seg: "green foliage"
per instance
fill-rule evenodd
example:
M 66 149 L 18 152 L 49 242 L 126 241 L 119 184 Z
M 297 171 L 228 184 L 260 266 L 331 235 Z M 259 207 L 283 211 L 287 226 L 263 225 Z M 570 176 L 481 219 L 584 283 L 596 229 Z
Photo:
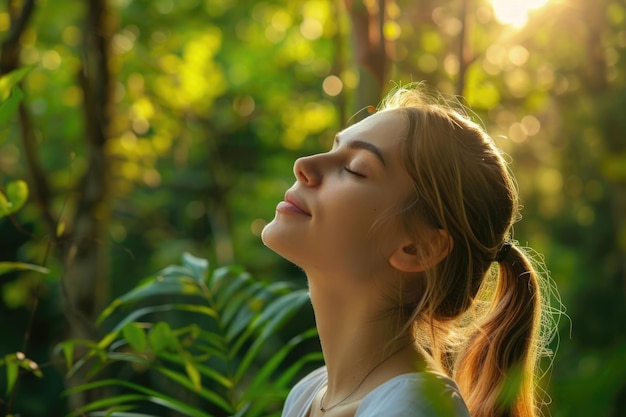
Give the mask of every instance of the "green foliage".
M 118 378 L 98 379 L 65 392 L 70 394 L 104 388 L 113 389 L 115 393 L 71 411 L 70 416 L 99 415 L 124 416 L 130 410 L 150 404 L 188 416 L 206 417 L 213 415 L 260 416 L 278 412 L 294 376 L 308 363 L 320 359 L 320 355 L 307 355 L 286 365 L 290 352 L 304 340 L 317 336 L 314 329 L 302 333 L 283 344 L 278 339 L 279 330 L 309 299 L 306 291 L 281 282 L 269 284 L 256 281 L 240 268 L 234 266 L 215 269 L 208 273 L 208 261 L 185 254 L 181 265 L 169 266 L 112 302 L 99 318 L 100 325 L 112 327 L 100 341 L 69 340 L 59 344 L 56 351 L 63 356 L 70 375 L 87 366 L 89 377 L 96 377 L 105 367 L 126 364 L 141 373 L 152 372 L 187 392 L 195 400 L 183 402 L 169 391 Z M 198 404 L 207 404 L 214 412 L 203 412 Z M 76 358 L 76 351 L 87 349 L 83 356 Z
M 13 71 L 0 77 L 0 129 L 5 128 L 9 121 L 15 114 L 24 96 L 17 84 L 30 72 L 32 68 L 21 68 L 21 69 Z M 21 180 L 17 180 L 7 183 L 4 194 L 0 189 L 0 219 L 15 213 L 25 204 L 28 198 L 28 187 L 25 181 Z
M 6 392 L 7 396 L 11 393 L 17 381 L 20 370 L 25 371 L 40 378 L 43 376 L 38 364 L 34 361 L 28 358 L 21 352 L 17 352 L 15 353 L 7 354 L 0 361 L 0 368 L 4 367 L 6 372 L 7 385 Z
M 46 274 L 49 272 L 46 268 L 36 265 L 20 262 L 0 262 L 0 275 L 15 271 L 28 271 L 26 270 L 34 271 Z
M 24 96 L 22 90 L 17 86 L 32 69 L 31 67 L 26 67 L 11 72 L 0 77 L 0 128 L 5 127 L 8 122 L 14 115 Z
M 6 195 L 0 191 L 0 218 L 5 217 L 16 212 L 26 203 L 28 196 L 28 187 L 25 181 L 18 180 L 9 183 L 6 188 Z

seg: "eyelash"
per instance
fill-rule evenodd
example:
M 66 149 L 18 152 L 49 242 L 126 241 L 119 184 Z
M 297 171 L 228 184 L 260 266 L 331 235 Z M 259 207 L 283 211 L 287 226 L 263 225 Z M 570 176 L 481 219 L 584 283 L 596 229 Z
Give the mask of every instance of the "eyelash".
M 361 178 L 365 178 L 365 175 L 359 173 L 352 170 L 347 167 L 344 167 L 344 170 L 353 175 Z

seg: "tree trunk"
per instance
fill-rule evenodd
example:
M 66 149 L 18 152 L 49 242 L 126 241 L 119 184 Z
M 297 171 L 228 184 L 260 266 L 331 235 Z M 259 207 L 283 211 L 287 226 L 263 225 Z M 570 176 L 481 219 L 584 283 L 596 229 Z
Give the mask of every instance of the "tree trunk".
M 471 10 L 471 0 L 462 0 L 460 13 L 461 29 L 459 36 L 459 51 L 458 58 L 459 66 L 456 93 L 458 95 L 463 96 L 465 88 L 467 70 L 472 60 L 471 53 L 471 49 L 469 40 L 471 31 L 469 27 L 470 23 L 469 14 L 469 10 Z
M 105 144 L 108 139 L 111 116 L 112 80 L 109 65 L 112 19 L 105 0 L 87 0 L 87 12 L 84 32 L 84 49 L 79 77 L 84 96 L 85 144 L 87 148 L 87 169 L 76 188 L 77 204 L 73 217 L 62 234 L 57 234 L 57 222 L 58 214 L 53 211 L 51 203 L 54 196 L 38 158 L 31 116 L 25 103 L 20 103 L 19 116 L 22 141 L 30 176 L 30 189 L 32 198 L 39 208 L 44 221 L 64 263 L 64 273 L 62 279 L 64 312 L 69 325 L 67 338 L 90 339 L 95 338 L 94 321 L 108 300 L 109 281 L 106 257 L 106 231 L 109 214 L 108 202 L 109 196 L 109 164 L 106 159 Z M 2 43 L 2 52 L 0 56 L 0 76 L 20 67 L 21 37 L 35 9 L 35 0 L 25 0 L 22 4 L 14 0 L 7 1 L 11 22 L 9 33 Z M 92 400 L 103 393 L 90 393 L 70 396 L 70 407 L 74 409 Z M 67 383 L 71 387 L 85 382 L 85 374 L 79 372 Z
M 108 300 L 109 286 L 106 233 L 109 216 L 109 185 L 110 175 L 105 146 L 108 139 L 112 112 L 112 79 L 110 67 L 110 47 L 113 30 L 112 25 L 113 20 L 106 0 L 87 0 L 88 4 L 83 32 L 83 51 L 81 72 L 78 76 L 83 92 L 84 102 L 85 144 L 87 148 L 87 168 L 77 188 L 78 201 L 69 238 L 64 248 L 65 275 L 63 281 L 65 315 L 70 325 L 68 338 L 91 339 L 95 337 L 94 321 Z M 89 392 L 70 396 L 70 409 L 75 409 L 102 396 L 101 392 Z M 86 368 L 68 380 L 68 386 L 72 387 L 85 382 Z
M 385 0 L 370 1 L 360 0 L 345 0 L 346 6 L 352 25 L 352 41 L 359 78 L 359 85 L 356 93 L 355 102 L 356 115 L 353 119 L 354 123 L 363 119 L 369 114 L 366 110 L 369 106 L 377 106 L 382 96 L 388 62 L 383 31 L 383 27 L 385 15 Z

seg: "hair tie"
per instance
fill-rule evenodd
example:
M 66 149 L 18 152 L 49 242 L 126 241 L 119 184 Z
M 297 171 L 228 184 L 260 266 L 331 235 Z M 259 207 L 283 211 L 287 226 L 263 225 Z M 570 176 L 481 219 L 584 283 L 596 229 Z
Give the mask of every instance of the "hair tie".
M 497 253 L 494 260 L 499 263 L 503 262 L 506 258 L 512 246 L 513 245 L 509 242 L 505 242 L 500 248 Z

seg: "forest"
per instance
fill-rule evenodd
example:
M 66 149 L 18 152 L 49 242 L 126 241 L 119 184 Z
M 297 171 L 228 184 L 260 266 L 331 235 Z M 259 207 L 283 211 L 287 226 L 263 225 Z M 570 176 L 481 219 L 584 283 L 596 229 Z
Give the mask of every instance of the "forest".
M 263 246 L 259 235 L 294 179 L 292 165 L 297 157 L 328 150 L 337 132 L 375 109 L 385 93 L 396 87 L 419 81 L 464 104 L 507 156 L 518 183 L 524 216 L 515 226 L 515 240 L 538 251 L 553 285 L 551 298 L 559 334 L 550 341 L 541 386 L 544 417 L 586 416 L 623 417 L 626 409 L 626 37 L 626 0 L 5 0 L 0 7 L 0 414 L 10 416 L 278 416 L 288 390 L 298 378 L 322 363 L 303 272 Z

